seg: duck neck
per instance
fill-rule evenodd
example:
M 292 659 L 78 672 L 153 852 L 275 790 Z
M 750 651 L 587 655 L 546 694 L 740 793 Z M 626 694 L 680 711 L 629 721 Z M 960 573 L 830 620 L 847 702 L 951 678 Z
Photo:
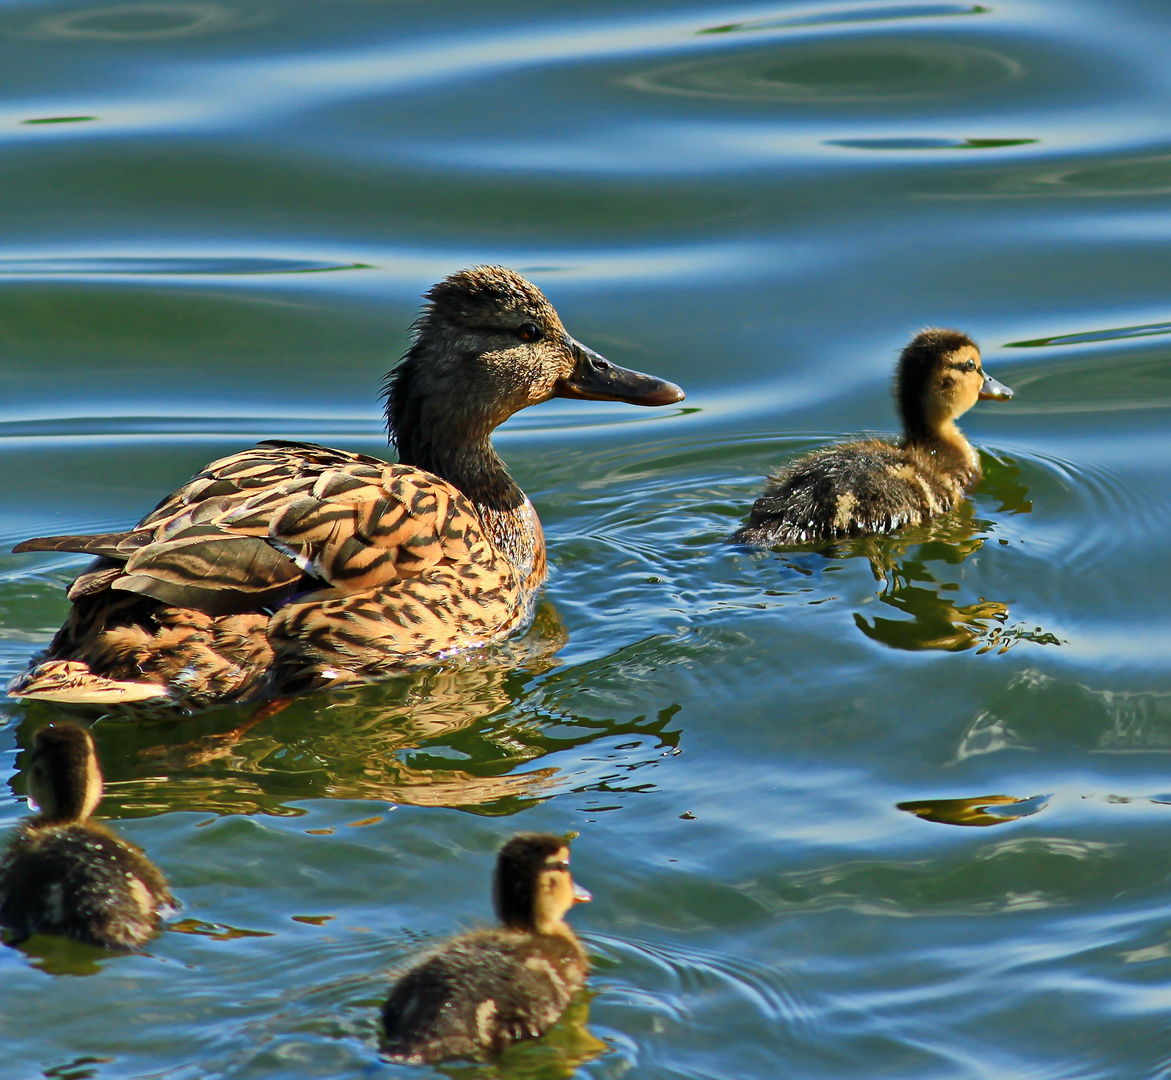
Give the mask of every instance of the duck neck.
M 387 415 L 391 440 L 398 449 L 400 463 L 428 471 L 451 483 L 474 504 L 490 540 L 526 578 L 535 575 L 543 579 L 545 563 L 543 535 L 532 507 L 491 444 L 491 435 L 496 421 L 473 406 L 448 399 L 440 402 L 436 393 L 426 393 L 417 385 L 412 359 L 408 353 L 407 369 L 394 372 L 389 384 Z
M 37 823 L 46 825 L 85 824 L 103 798 L 103 782 L 96 758 L 91 749 L 84 770 L 67 770 L 52 772 L 47 776 L 39 769 L 29 783 L 29 793 L 39 810 L 35 819 Z
M 45 825 L 86 824 L 101 797 L 100 786 L 95 793 L 89 790 L 68 791 L 63 793 L 62 797 L 53 799 L 37 799 L 39 810 L 35 817 L 37 824 Z
M 576 936 L 571 928 L 562 916 L 550 917 L 544 917 L 539 913 L 534 913 L 530 918 L 524 918 L 502 919 L 503 924 L 507 929 L 524 934 L 553 935 L 575 940 Z
M 577 941 L 576 935 L 570 926 L 562 919 L 556 919 L 545 920 L 537 919 L 534 925 L 535 933 L 561 937 L 573 942 Z
M 446 480 L 457 488 L 481 509 L 505 513 L 519 509 L 525 502 L 524 494 L 512 478 L 487 436 L 480 439 L 456 442 L 453 432 L 448 439 L 442 431 L 432 431 L 428 440 L 419 440 L 396 435 L 400 462 L 432 473 Z
M 904 442 L 905 447 L 918 449 L 939 463 L 940 468 L 952 474 L 963 474 L 966 483 L 974 482 L 980 475 L 979 457 L 953 419 L 949 418 L 941 423 L 930 425 L 924 424 L 914 427 L 908 424 Z

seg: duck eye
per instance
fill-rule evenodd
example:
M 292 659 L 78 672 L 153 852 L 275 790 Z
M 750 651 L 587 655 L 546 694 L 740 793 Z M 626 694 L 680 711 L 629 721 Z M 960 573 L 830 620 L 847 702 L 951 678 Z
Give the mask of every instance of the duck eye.
M 976 364 L 974 359 L 969 359 L 964 366 L 964 370 L 970 372 L 976 370 Z
M 543 336 L 541 329 L 535 323 L 527 322 L 518 327 L 516 331 L 517 337 L 523 342 L 531 342 L 539 340 Z

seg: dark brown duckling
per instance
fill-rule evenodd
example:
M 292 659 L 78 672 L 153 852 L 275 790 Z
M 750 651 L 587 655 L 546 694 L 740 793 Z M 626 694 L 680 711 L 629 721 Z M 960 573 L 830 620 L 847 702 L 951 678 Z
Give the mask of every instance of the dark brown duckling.
M 981 477 L 980 458 L 954 422 L 979 400 L 1009 400 L 1013 392 L 983 372 L 980 352 L 974 341 L 957 330 L 925 328 L 903 349 L 897 369 L 895 397 L 905 433 L 898 443 L 872 439 L 850 442 L 813 452 L 772 476 L 752 509 L 749 522 L 729 539 L 734 542 L 764 546 L 808 544 L 890 531 L 921 523 L 952 508 Z
M 28 775 L 29 796 L 40 812 L 19 825 L 0 861 L 0 925 L 10 931 L 9 944 L 18 944 L 36 933 L 61 934 L 89 944 L 117 950 L 140 950 L 159 927 L 160 908 L 176 906 L 164 876 L 139 849 L 88 820 L 103 795 L 103 781 L 91 735 L 73 723 L 63 722 L 38 730 L 34 739 Z
M 99 556 L 70 586 L 71 612 L 46 654 L 8 684 L 10 695 L 71 705 L 191 711 L 226 702 L 259 700 L 374 679 L 500 640 L 527 625 L 546 572 L 545 540 L 537 514 L 491 445 L 491 432 L 515 412 L 557 396 L 659 406 L 683 400 L 683 392 L 672 383 L 616 366 L 570 337 L 552 306 L 537 287 L 510 269 L 483 265 L 454 274 L 430 289 L 409 350 L 387 379 L 386 418 L 399 463 L 304 443 L 270 441 L 210 464 L 128 531 L 90 536 L 67 535 L 27 540 L 13 549 L 84 552 Z
M 588 893 L 574 885 L 569 868 L 569 850 L 565 838 L 543 834 L 517 834 L 500 850 L 494 878 L 494 905 L 502 927 L 471 932 L 450 940 L 406 972 L 394 986 L 382 1012 L 388 1055 L 401 1063 L 434 1062 L 450 1058 L 481 1058 L 498 1053 L 515 1041 L 539 1036 L 558 1019 L 574 995 L 582 986 L 590 965 L 584 950 L 563 917 L 574 903 L 591 899 Z

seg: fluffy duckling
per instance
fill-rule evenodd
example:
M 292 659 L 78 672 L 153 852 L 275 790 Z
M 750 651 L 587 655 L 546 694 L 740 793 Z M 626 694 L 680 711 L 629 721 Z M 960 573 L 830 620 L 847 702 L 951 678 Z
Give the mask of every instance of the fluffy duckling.
M 381 1013 L 390 1057 L 403 1063 L 433 1062 L 449 1058 L 479 1058 L 498 1053 L 515 1041 L 539 1036 L 558 1019 L 575 993 L 582 987 L 590 964 L 584 950 L 563 917 L 575 902 L 590 900 L 589 894 L 573 883 L 569 868 L 569 850 L 565 838 L 542 834 L 520 834 L 511 838 L 499 852 L 493 891 L 495 909 L 502 926 L 468 933 L 450 940 L 406 972 L 395 985 Z
M 0 925 L 11 931 L 10 944 L 18 944 L 34 933 L 59 934 L 109 949 L 134 950 L 143 947 L 159 926 L 160 908 L 176 906 L 164 876 L 137 848 L 88 820 L 103 795 L 103 783 L 93 741 L 88 732 L 72 723 L 64 722 L 40 729 L 34 739 L 28 775 L 29 798 L 41 812 L 20 824 L 0 861 Z
M 952 508 L 981 477 L 978 455 L 954 422 L 980 399 L 1009 400 L 1013 392 L 983 372 L 979 347 L 962 332 L 946 329 L 923 329 L 903 350 L 898 364 L 895 395 L 905 434 L 898 444 L 875 439 L 850 442 L 813 452 L 772 476 L 752 509 L 749 522 L 730 538 L 734 542 L 765 546 L 806 544 L 890 531 L 923 522 Z
M 543 293 L 519 274 L 502 267 L 483 266 L 456 273 L 431 288 L 411 346 L 386 381 L 386 418 L 400 463 L 304 443 L 270 441 L 210 464 L 127 532 L 27 540 L 13 549 L 85 552 L 98 557 L 68 589 L 74 608 L 44 657 L 12 680 L 7 691 L 14 696 L 76 705 L 192 711 L 231 701 L 248 701 L 378 678 L 503 638 L 527 624 L 546 573 L 545 543 L 538 516 L 491 445 L 491 432 L 516 411 L 558 396 L 659 406 L 681 401 L 684 393 L 674 384 L 616 366 L 570 337 Z

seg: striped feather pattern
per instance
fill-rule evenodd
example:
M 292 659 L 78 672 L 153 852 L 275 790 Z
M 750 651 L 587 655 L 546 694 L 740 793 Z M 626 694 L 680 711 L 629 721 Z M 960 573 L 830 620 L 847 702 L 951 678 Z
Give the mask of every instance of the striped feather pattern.
M 311 444 L 269 442 L 211 463 L 126 533 L 40 538 L 21 544 L 21 550 L 81 551 L 99 556 L 70 586 L 74 607 L 43 661 L 12 681 L 11 694 L 72 704 L 168 705 L 189 710 L 223 702 L 360 681 L 501 638 L 526 623 L 546 566 L 541 526 L 527 501 L 515 511 L 490 511 L 491 536 L 477 507 L 453 485 L 423 470 Z

